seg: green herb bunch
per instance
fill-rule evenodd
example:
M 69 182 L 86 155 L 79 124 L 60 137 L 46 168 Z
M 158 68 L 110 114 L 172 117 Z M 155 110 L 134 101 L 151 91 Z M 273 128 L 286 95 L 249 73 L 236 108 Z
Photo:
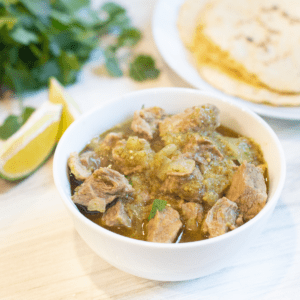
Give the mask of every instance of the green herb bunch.
M 20 94 L 29 90 L 35 90 L 48 85 L 49 77 L 54 76 L 64 85 L 75 82 L 77 75 L 84 63 L 88 60 L 91 53 L 99 44 L 101 37 L 112 33 L 117 36 L 115 44 L 108 46 L 104 51 L 106 68 L 111 76 L 122 76 L 123 72 L 119 63 L 117 53 L 121 47 L 132 47 L 141 39 L 141 32 L 132 26 L 124 8 L 112 2 L 104 4 L 99 12 L 92 10 L 90 6 L 90 0 L 0 0 L 0 84 Z M 150 78 L 156 78 L 160 73 L 155 67 L 153 58 L 143 55 L 134 58 L 130 64 L 129 74 L 133 79 L 141 81 Z

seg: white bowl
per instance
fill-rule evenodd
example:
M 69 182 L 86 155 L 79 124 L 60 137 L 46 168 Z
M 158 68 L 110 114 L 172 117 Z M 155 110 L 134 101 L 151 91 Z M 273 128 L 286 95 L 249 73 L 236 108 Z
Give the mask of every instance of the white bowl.
M 277 202 L 283 187 L 286 173 L 284 154 L 278 138 L 268 124 L 257 115 L 247 109 L 215 97 L 209 93 L 191 89 L 175 88 L 156 88 L 127 94 L 122 97 L 101 105 L 97 108 L 81 117 L 72 124 L 63 135 L 55 151 L 53 172 L 55 183 L 64 203 L 73 219 L 76 230 L 89 246 L 100 256 L 112 265 L 124 271 L 140 277 L 157 280 L 169 281 L 188 280 L 207 275 L 227 266 L 234 260 L 239 253 L 255 242 L 255 238 L 261 231 L 268 220 Z M 92 138 L 132 116 L 134 111 L 142 107 L 159 106 L 171 114 L 177 113 L 188 107 L 205 103 L 215 104 L 221 110 L 221 124 L 247 137 L 251 137 L 260 145 L 269 168 L 269 191 L 267 204 L 257 216 L 242 226 L 221 236 L 211 239 L 194 242 L 178 244 L 165 244 L 140 241 L 122 236 L 107 230 L 97 225 L 82 215 L 71 200 L 70 186 L 67 171 L 67 159 L 72 151 L 81 151 Z

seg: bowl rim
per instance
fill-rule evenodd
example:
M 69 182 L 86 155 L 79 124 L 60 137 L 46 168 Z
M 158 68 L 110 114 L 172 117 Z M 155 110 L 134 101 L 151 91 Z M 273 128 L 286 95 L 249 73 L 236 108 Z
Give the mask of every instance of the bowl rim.
M 53 162 L 53 175 L 55 184 L 63 201 L 69 212 L 87 226 L 105 236 L 122 242 L 141 247 L 170 250 L 190 248 L 190 249 L 212 244 L 217 243 L 234 236 L 245 230 L 264 217 L 269 211 L 274 204 L 274 208 L 283 189 L 286 175 L 286 166 L 284 152 L 280 142 L 276 134 L 267 122 L 250 109 L 239 104 L 234 103 L 214 94 L 210 92 L 197 90 L 191 88 L 169 87 L 159 87 L 130 92 L 114 98 L 112 100 L 104 102 L 82 115 L 71 124 L 59 141 L 55 150 Z M 59 178 L 59 174 L 64 170 L 59 163 L 60 150 L 75 126 L 83 120 L 88 119 L 91 115 L 96 114 L 107 106 L 112 106 L 119 102 L 134 96 L 142 96 L 151 93 L 157 94 L 158 93 L 183 93 L 201 96 L 202 95 L 214 98 L 226 104 L 234 106 L 248 114 L 263 126 L 264 126 L 275 143 L 280 157 L 280 172 L 278 184 L 276 187 L 271 202 L 269 198 L 263 209 L 251 220 L 239 227 L 220 236 L 209 239 L 183 243 L 157 243 L 140 240 L 135 239 L 118 234 L 104 228 L 88 219 L 82 214 L 80 212 L 69 196 L 65 194 L 63 187 L 60 183 Z

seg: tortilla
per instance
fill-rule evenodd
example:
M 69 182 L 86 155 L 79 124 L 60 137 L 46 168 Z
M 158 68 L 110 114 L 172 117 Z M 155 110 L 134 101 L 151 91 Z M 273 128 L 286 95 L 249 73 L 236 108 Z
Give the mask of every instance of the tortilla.
M 300 105 L 300 3 L 292 0 L 282 1 L 267 0 L 262 3 L 256 0 L 247 0 L 243 1 L 233 0 L 213 0 L 209 1 L 199 0 L 189 0 L 184 3 L 179 12 L 178 25 L 179 33 L 183 42 L 191 51 L 193 55 L 193 63 L 197 65 L 201 77 L 215 87 L 227 93 L 250 101 L 275 105 Z

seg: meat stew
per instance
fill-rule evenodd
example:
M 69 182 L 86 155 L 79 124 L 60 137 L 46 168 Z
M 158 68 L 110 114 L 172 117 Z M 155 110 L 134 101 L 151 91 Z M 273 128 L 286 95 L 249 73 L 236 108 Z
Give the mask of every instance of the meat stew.
M 72 195 L 72 199 L 82 213 L 88 218 L 99 225 L 118 234 L 137 239 L 154 242 L 190 242 L 215 237 L 239 227 L 259 213 L 267 201 L 267 166 L 259 146 L 250 138 L 241 136 L 237 133 L 221 125 L 218 108 L 210 104 L 189 108 L 177 115 L 169 115 L 160 107 L 143 108 L 134 113 L 133 119 L 116 126 L 92 140 L 80 153 L 71 153 L 68 162 Z

